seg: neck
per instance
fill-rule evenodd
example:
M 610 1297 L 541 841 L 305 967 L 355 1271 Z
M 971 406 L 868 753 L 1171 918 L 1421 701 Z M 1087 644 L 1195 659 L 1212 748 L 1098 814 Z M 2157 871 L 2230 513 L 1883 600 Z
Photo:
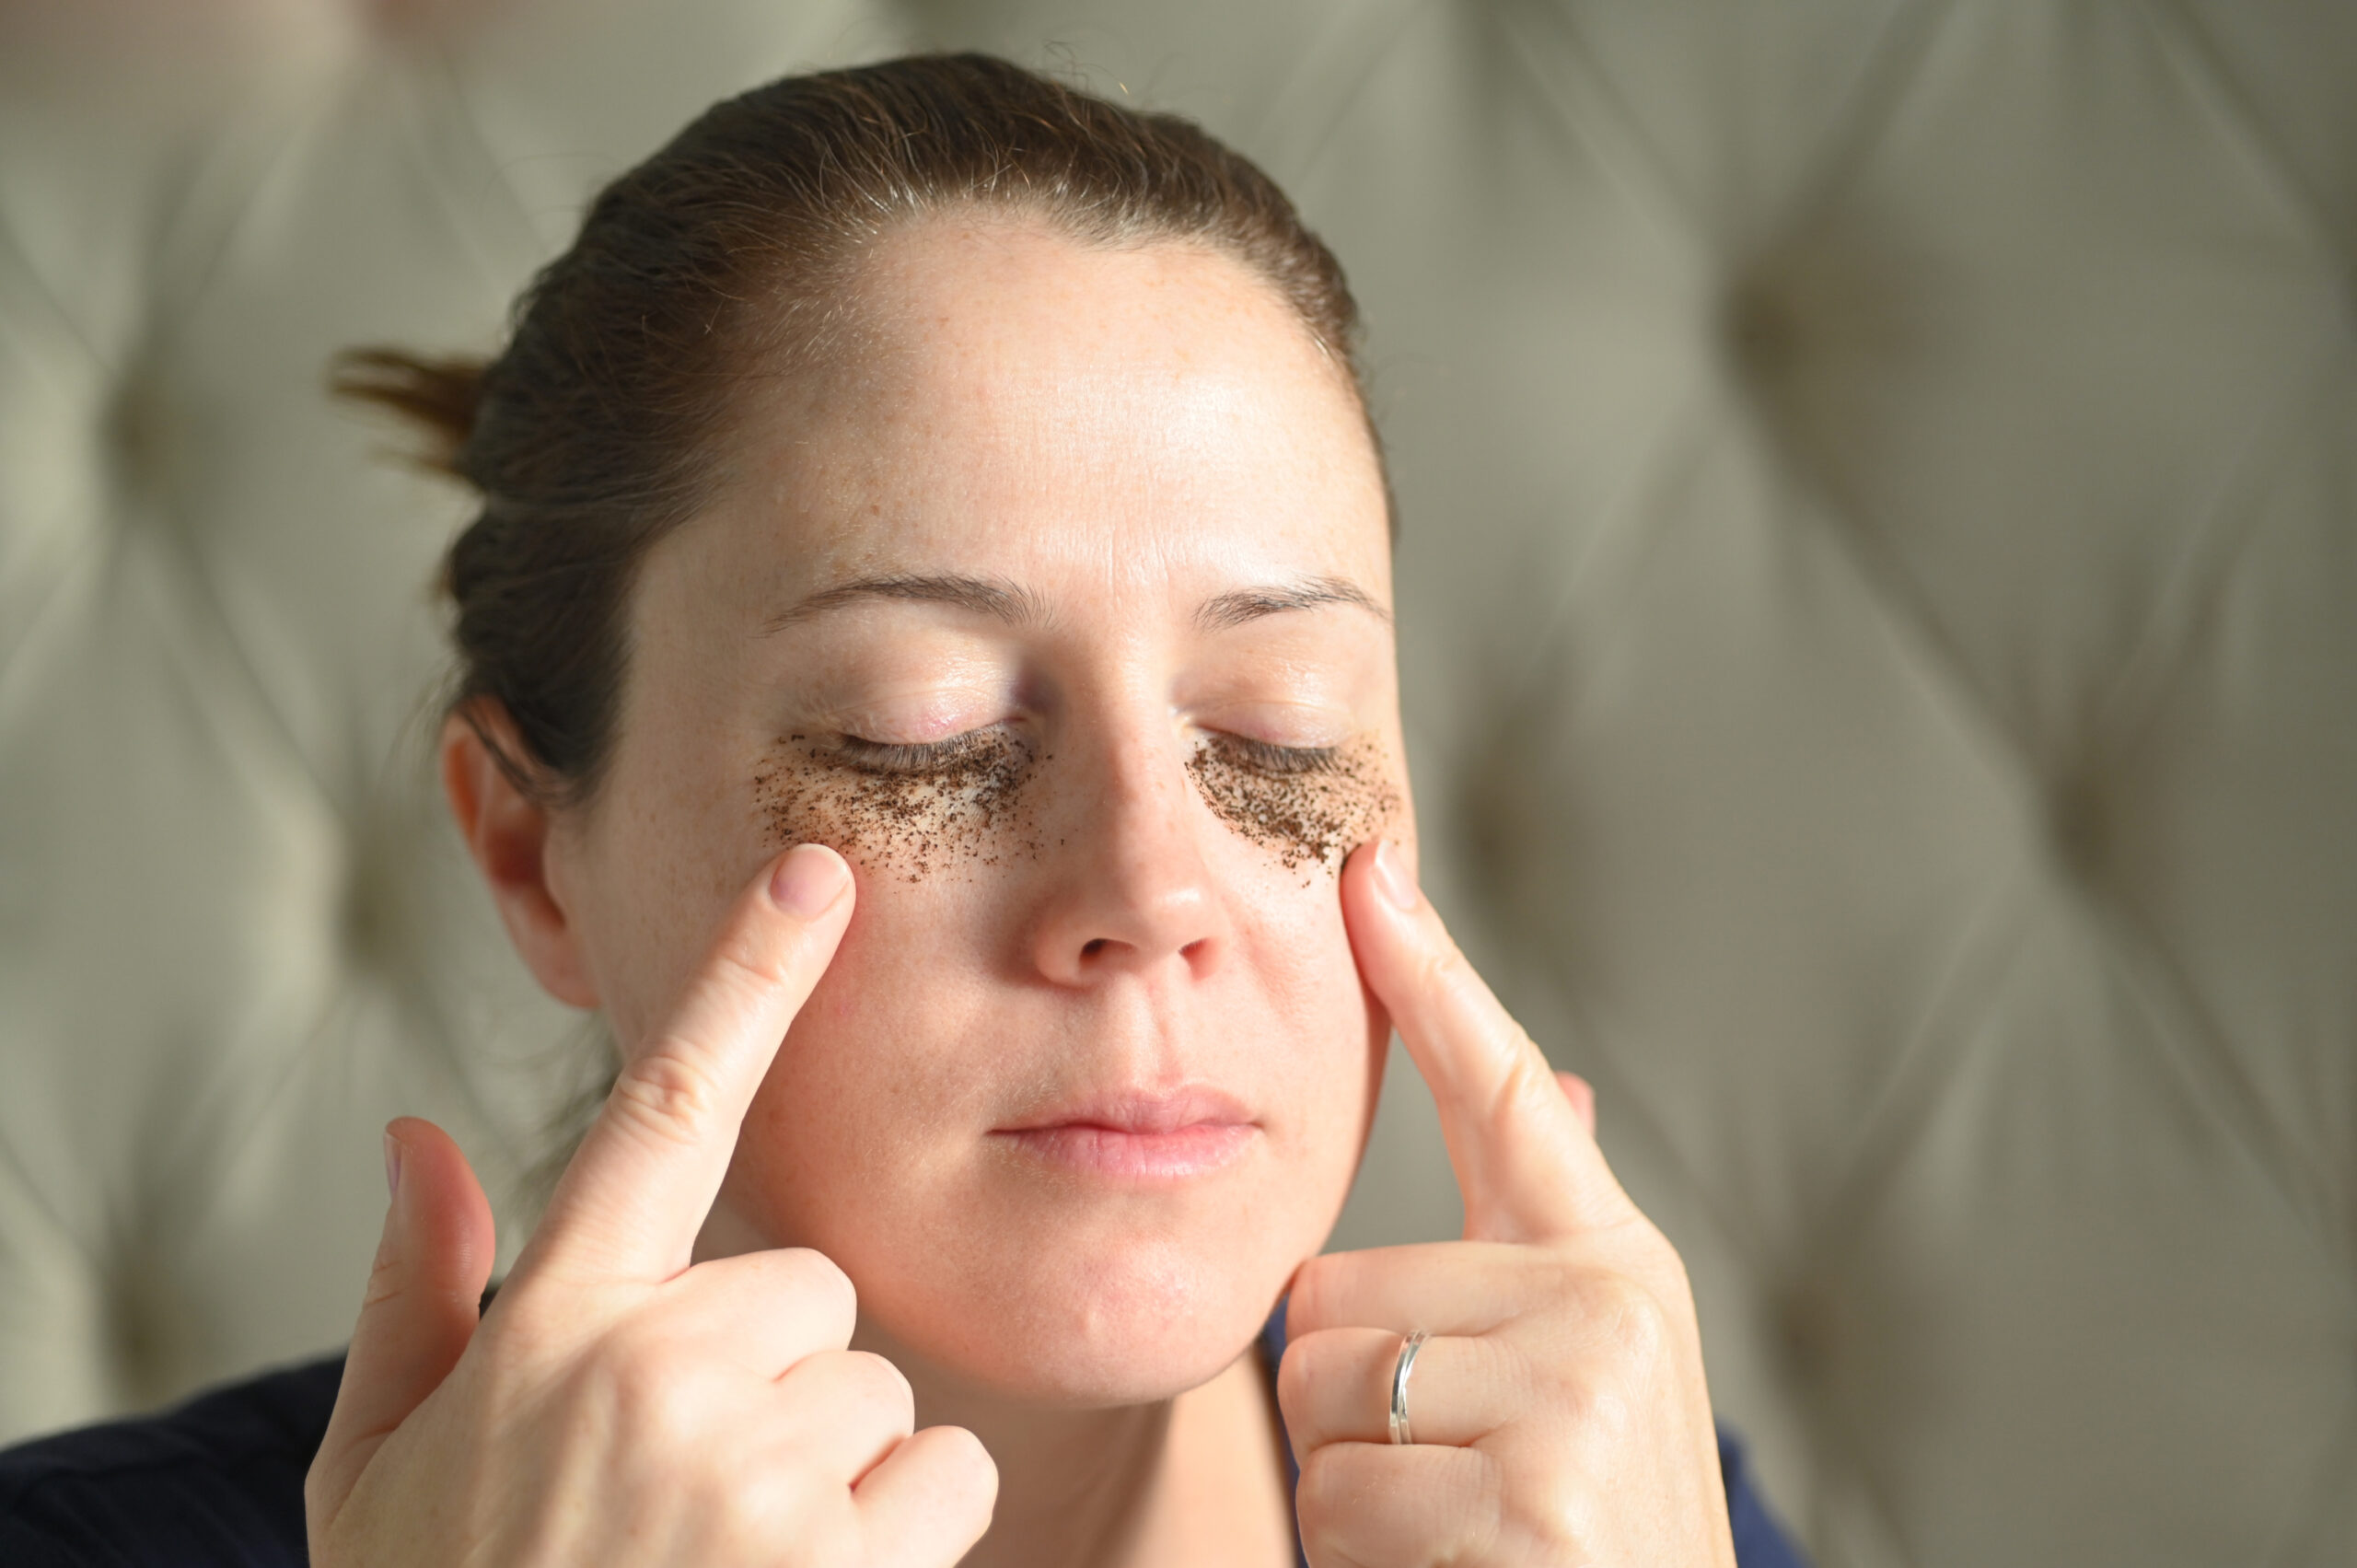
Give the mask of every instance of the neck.
M 1258 1352 L 1249 1350 L 1213 1380 L 1167 1401 L 1086 1411 L 1046 1408 L 1003 1399 L 943 1375 L 864 1325 L 856 1344 L 886 1354 L 908 1376 L 915 1395 L 917 1425 L 954 1424 L 972 1431 L 995 1460 L 1000 1483 L 992 1527 L 962 1562 L 968 1568 L 1202 1568 L 1237 1564 L 1285 1568 L 1295 1561 L 1280 1440 Z

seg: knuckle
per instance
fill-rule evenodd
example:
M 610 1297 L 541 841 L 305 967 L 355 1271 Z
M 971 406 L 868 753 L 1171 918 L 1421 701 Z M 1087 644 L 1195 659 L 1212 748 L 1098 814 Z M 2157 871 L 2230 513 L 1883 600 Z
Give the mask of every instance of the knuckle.
M 999 1468 L 981 1440 L 962 1426 L 935 1426 L 935 1462 L 972 1486 L 973 1495 L 987 1510 L 999 1491 Z
M 695 1452 L 701 1391 L 699 1382 L 665 1350 L 660 1334 L 635 1323 L 614 1330 L 602 1341 L 586 1371 L 596 1402 L 609 1411 L 617 1429 L 631 1435 L 633 1446 L 648 1452 Z
M 1276 1388 L 1279 1404 L 1289 1426 L 1298 1429 L 1306 1426 L 1312 1376 L 1310 1339 L 1304 1337 L 1291 1340 L 1285 1347 L 1277 1368 Z
M 765 1255 L 768 1265 L 784 1276 L 779 1286 L 781 1294 L 790 1294 L 805 1310 L 810 1311 L 830 1328 L 830 1338 L 847 1342 L 855 1323 L 858 1294 L 849 1275 L 830 1259 L 813 1248 L 782 1249 Z
M 1330 1304 L 1340 1283 L 1339 1275 L 1349 1268 L 1349 1253 L 1324 1253 L 1302 1264 L 1296 1272 L 1286 1304 L 1286 1323 L 1289 1339 L 1298 1338 L 1329 1326 Z
M 362 1308 L 364 1313 L 402 1295 L 407 1283 L 408 1272 L 400 1254 L 388 1244 L 380 1248 L 373 1261 L 364 1291 Z
M 780 931 L 766 922 L 734 924 L 714 946 L 707 963 L 702 983 L 744 1006 L 757 1005 L 761 999 L 792 980 L 795 944 L 778 940 Z
M 1671 1324 L 1659 1298 L 1638 1281 L 1625 1274 L 1609 1273 L 1591 1283 L 1587 1300 L 1593 1323 L 1619 1363 L 1633 1368 L 1651 1368 L 1666 1359 L 1671 1342 Z
M 1278 1408 L 1284 1417 L 1284 1427 L 1298 1434 L 1307 1434 L 1317 1426 L 1315 1391 L 1320 1382 L 1320 1361 L 1325 1361 L 1322 1334 L 1306 1334 L 1299 1340 L 1292 1340 L 1284 1348 L 1284 1356 L 1278 1361 Z
M 1637 1407 L 1628 1395 L 1626 1380 L 1609 1373 L 1590 1370 L 1571 1374 L 1558 1391 L 1563 1429 L 1579 1452 L 1593 1456 L 1608 1456 L 1625 1443 L 1636 1424 Z
M 1672 1358 L 1678 1337 L 1677 1321 L 1661 1295 L 1643 1280 L 1616 1268 L 1564 1263 L 1549 1295 L 1556 1306 L 1535 1318 L 1548 1341 L 1579 1364 L 1643 1373 Z
M 909 1381 L 895 1365 L 880 1354 L 858 1350 L 829 1353 L 842 1359 L 842 1380 L 852 1398 L 872 1413 L 888 1417 L 905 1433 L 913 1428 L 914 1395 Z
M 1527 1489 L 1516 1500 L 1501 1531 L 1521 1539 L 1525 1556 L 1537 1561 L 1594 1562 L 1597 1544 L 1605 1539 L 1605 1510 L 1598 1496 L 1584 1486 L 1541 1480 Z
M 972 1432 L 960 1426 L 931 1429 L 941 1434 L 933 1439 L 939 1461 L 949 1473 L 964 1481 L 972 1489 L 973 1499 L 986 1513 L 994 1500 L 999 1482 L 997 1468 L 981 1440 Z
M 1461 1007 L 1483 1002 L 1492 997 L 1489 985 L 1454 938 L 1446 937 L 1424 955 L 1421 978 L 1432 995 L 1445 997 L 1453 1007 Z
M 720 1116 L 724 1094 L 703 1053 L 684 1042 L 666 1038 L 626 1065 L 618 1075 L 609 1099 L 610 1111 L 617 1121 L 637 1132 L 673 1144 L 693 1144 Z
M 1464 973 L 1469 972 L 1469 966 L 1453 940 L 1444 939 L 1426 948 L 1418 958 L 1415 968 L 1415 979 L 1420 991 L 1428 995 L 1451 994 L 1463 981 Z
M 933 1427 L 919 1434 L 915 1440 L 923 1444 L 923 1461 L 929 1469 L 930 1493 L 943 1519 L 970 1539 L 980 1537 L 988 1527 L 995 1509 L 1000 1485 L 999 1470 L 979 1437 L 961 1427 Z
M 1306 1544 L 1330 1547 L 1338 1526 L 1357 1515 L 1359 1481 L 1350 1450 L 1335 1446 L 1325 1446 L 1312 1450 L 1301 1462 L 1296 1489 L 1296 1507 Z

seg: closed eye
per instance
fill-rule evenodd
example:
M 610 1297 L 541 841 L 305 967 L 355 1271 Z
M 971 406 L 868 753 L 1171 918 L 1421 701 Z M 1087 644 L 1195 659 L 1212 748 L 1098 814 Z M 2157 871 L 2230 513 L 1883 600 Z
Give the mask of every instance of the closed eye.
M 953 772 L 1000 760 L 1009 752 L 1013 744 L 1001 729 L 992 728 L 970 731 L 940 741 L 918 743 L 880 742 L 848 734 L 839 736 L 830 749 L 835 761 L 859 772 L 893 775 L 936 773 Z
M 1220 735 L 1206 744 L 1222 755 L 1223 759 L 1265 773 L 1280 775 L 1311 773 L 1331 771 L 1337 764 L 1339 747 L 1291 747 L 1234 735 Z

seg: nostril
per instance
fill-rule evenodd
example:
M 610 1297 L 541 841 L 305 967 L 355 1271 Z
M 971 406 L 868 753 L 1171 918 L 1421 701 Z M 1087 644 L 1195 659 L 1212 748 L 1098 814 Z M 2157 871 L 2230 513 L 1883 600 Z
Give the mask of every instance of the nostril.
M 1082 952 L 1083 958 L 1093 958 L 1099 956 L 1108 944 L 1106 938 L 1090 939 L 1085 944 Z

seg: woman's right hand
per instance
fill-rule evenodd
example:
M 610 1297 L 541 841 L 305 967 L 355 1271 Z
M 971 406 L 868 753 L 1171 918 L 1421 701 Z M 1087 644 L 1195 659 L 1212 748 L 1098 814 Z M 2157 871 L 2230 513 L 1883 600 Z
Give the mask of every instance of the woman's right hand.
M 452 1139 L 427 1122 L 404 1119 L 387 1132 L 392 1202 L 331 1420 L 305 1486 L 311 1560 L 321 1568 L 403 1564 L 888 1564 L 926 1568 L 955 1563 L 989 1525 L 997 1473 L 977 1438 L 955 1427 L 915 1432 L 908 1382 L 883 1358 L 849 1350 L 855 1300 L 847 1276 L 814 1250 L 772 1250 L 691 1264 L 691 1249 L 728 1166 L 743 1116 L 788 1027 L 832 956 L 853 904 L 850 870 L 833 851 L 805 844 L 776 859 L 742 897 L 663 1033 L 629 1063 L 559 1185 L 543 1222 L 480 1324 L 475 1307 L 493 1263 L 493 1220 L 479 1184 Z

